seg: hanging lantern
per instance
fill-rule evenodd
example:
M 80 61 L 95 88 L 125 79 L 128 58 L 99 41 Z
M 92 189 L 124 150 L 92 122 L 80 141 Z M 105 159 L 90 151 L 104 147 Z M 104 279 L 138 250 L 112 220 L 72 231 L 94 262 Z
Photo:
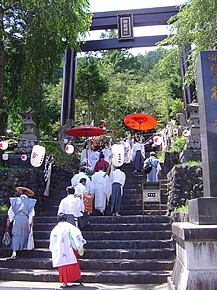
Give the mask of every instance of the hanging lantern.
M 27 155 L 23 154 L 22 156 L 21 154 L 21 159 L 22 161 L 26 161 L 27 159 Z
M 8 142 L 6 141 L 1 141 L 0 144 L 0 149 L 5 150 L 8 148 Z
M 66 153 L 71 154 L 74 152 L 74 146 L 70 144 L 65 146 L 65 151 Z
M 114 146 L 113 144 L 111 148 L 112 158 L 112 163 L 115 167 L 119 167 L 123 165 L 124 161 L 124 146 L 120 144 L 114 144 Z
M 183 135 L 186 137 L 188 137 L 190 134 L 189 130 L 185 129 L 183 132 Z
M 45 153 L 45 147 L 39 145 L 35 145 L 32 150 L 30 161 L 31 165 L 35 167 L 40 167 L 42 164 L 44 159 Z
M 169 125 L 168 123 L 166 126 L 167 129 L 170 129 L 171 127 L 170 123 Z
M 176 128 L 174 128 L 173 131 L 174 134 L 178 134 L 178 129 Z
M 2 158 L 5 162 L 6 161 L 9 159 L 9 155 L 7 153 L 3 153 L 5 154 L 2 154 Z
M 155 145 L 161 145 L 163 141 L 162 137 L 160 136 L 154 136 L 153 141 Z

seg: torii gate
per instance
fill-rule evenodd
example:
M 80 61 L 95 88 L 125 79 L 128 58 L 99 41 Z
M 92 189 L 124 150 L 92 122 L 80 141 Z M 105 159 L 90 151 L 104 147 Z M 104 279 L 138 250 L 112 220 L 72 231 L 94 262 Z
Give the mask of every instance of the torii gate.
M 142 47 L 151 47 L 156 45 L 156 43 L 161 41 L 167 37 L 167 35 L 146 36 L 138 37 L 133 37 L 133 27 L 151 26 L 158 25 L 167 25 L 169 18 L 177 14 L 180 8 L 173 6 L 168 7 L 162 7 L 128 10 L 94 13 L 90 30 L 95 30 L 118 29 L 119 38 L 88 41 L 80 46 L 82 52 L 116 49 Z M 65 124 L 66 120 L 74 120 L 75 114 L 75 86 L 76 64 L 76 52 L 69 49 L 67 49 L 65 55 L 65 59 L 63 75 L 62 101 L 61 112 L 61 127 Z M 188 88 L 184 90 L 183 95 L 185 105 L 192 102 L 192 91 Z M 181 67 L 181 72 L 183 78 L 186 71 L 186 57 L 184 57 L 185 61 Z

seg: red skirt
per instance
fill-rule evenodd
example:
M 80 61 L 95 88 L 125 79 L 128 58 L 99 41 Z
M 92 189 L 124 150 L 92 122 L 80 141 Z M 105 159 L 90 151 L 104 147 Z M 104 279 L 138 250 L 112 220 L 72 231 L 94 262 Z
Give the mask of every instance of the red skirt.
M 77 253 L 73 250 L 75 255 L 76 255 L 77 263 L 73 264 L 72 264 L 61 266 L 58 267 L 59 275 L 59 279 L 61 283 L 71 283 L 77 281 L 81 278 L 81 274 L 80 267 L 77 257 Z

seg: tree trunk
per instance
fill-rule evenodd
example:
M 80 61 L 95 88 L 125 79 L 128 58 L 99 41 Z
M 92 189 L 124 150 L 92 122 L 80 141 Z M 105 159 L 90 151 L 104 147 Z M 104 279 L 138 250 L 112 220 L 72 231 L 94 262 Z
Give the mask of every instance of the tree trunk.
M 0 136 L 5 135 L 6 117 L 6 111 L 4 105 L 3 84 L 4 80 L 3 73 L 4 75 L 4 54 L 3 35 L 3 10 L 0 9 Z

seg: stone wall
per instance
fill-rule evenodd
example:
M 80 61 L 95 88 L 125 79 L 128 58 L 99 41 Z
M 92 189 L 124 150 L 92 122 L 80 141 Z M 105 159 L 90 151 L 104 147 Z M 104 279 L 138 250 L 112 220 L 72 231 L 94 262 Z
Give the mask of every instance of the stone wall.
M 36 208 L 37 214 L 43 214 L 46 207 L 45 202 L 47 198 L 44 194 L 46 183 L 44 179 L 44 173 L 43 169 L 32 168 L 30 169 L 14 169 L 0 170 L 0 204 L 9 205 L 9 198 L 17 194 L 15 190 L 16 186 L 23 186 L 29 188 L 34 191 L 35 195 L 33 197 L 37 199 Z M 59 170 L 54 167 L 52 171 L 50 187 L 50 191 L 51 193 L 56 190 L 57 186 L 63 181 L 68 181 L 70 184 L 70 180 L 73 176 L 73 172 L 68 172 L 63 170 Z
M 31 169 L 21 169 L 5 170 L 1 170 L 0 173 L 0 200 L 1 204 L 4 204 L 9 205 L 9 198 L 16 195 L 15 187 L 19 186 L 23 186 L 32 189 L 35 193 L 34 199 L 35 198 L 39 201 L 39 205 L 43 197 L 43 193 L 45 188 L 45 184 L 43 170 L 33 168 Z M 39 212 L 41 208 L 42 207 L 37 206 Z
M 33 190 L 35 194 L 34 196 L 37 200 L 35 209 L 36 211 L 36 215 L 42 215 L 46 213 L 46 206 L 48 197 L 44 196 L 44 192 L 46 184 L 44 180 L 44 171 L 40 168 L 38 169 L 34 168 L 29 169 L 14 169 L 0 170 L 0 204 L 9 206 L 9 198 L 17 195 L 15 189 L 18 186 L 22 186 L 27 187 Z M 50 195 L 57 190 L 58 186 L 62 181 L 66 181 L 70 183 L 70 179 L 71 179 L 74 173 L 62 170 L 58 170 L 54 167 L 51 177 Z M 3 214 L 0 214 L 0 245 L 1 243 L 1 239 L 4 232 L 7 217 L 7 213 Z
M 185 204 L 188 199 L 196 198 L 203 196 L 203 188 L 202 169 L 202 165 L 187 165 L 181 164 L 179 165 L 175 165 L 172 169 L 167 175 L 168 181 L 168 215 L 178 206 Z

